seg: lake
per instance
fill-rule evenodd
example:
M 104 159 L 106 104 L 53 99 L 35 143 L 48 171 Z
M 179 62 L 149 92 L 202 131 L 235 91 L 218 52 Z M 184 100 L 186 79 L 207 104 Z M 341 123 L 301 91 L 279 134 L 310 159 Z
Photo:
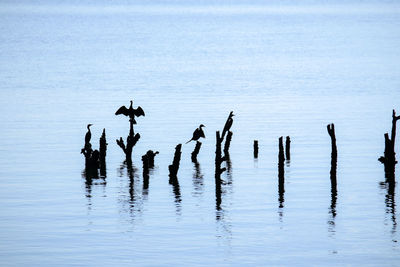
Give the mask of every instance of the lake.
M 125 265 L 151 266 L 170 265 L 264 266 L 269 265 L 298 266 L 396 266 L 400 261 L 399 232 L 397 228 L 398 187 L 392 195 L 386 183 L 383 165 L 377 160 L 384 152 L 384 133 L 391 131 L 392 109 L 400 110 L 400 3 L 393 1 L 177 1 L 95 1 L 43 1 L 1 1 L 0 6 L 0 122 L 0 260 L 2 266 Z M 108 145 L 105 177 L 88 181 L 84 176 L 85 160 L 81 152 L 88 123 L 92 123 L 92 145 L 97 149 L 100 136 L 105 127 Z M 215 161 L 216 130 L 221 132 L 230 111 L 234 111 L 229 170 L 222 175 L 221 207 L 216 206 Z M 129 106 L 130 99 L 145 111 L 145 117 L 138 117 L 134 130 L 142 135 L 133 151 L 131 169 L 124 162 L 124 154 L 114 140 L 128 136 L 129 122 L 126 117 L 113 115 L 121 105 Z M 285 162 L 285 193 L 280 197 L 278 190 L 278 140 L 280 136 L 291 138 L 291 160 Z M 337 167 L 337 197 L 332 197 L 330 184 L 331 142 L 326 126 L 335 123 L 338 154 Z M 177 144 L 182 144 L 182 155 L 178 172 L 179 192 L 169 182 L 168 171 Z M 161 152 L 155 158 L 155 167 L 150 173 L 148 189 L 143 183 L 142 156 L 150 149 Z M 204 124 L 205 137 L 195 165 L 189 157 L 196 143 L 186 143 L 200 124 Z M 253 158 L 253 140 L 259 141 L 259 158 Z

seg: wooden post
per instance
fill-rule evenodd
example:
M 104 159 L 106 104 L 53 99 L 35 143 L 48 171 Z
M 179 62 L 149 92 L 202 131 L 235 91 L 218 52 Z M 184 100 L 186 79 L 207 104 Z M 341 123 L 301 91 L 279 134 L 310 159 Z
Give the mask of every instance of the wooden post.
M 200 150 L 202 143 L 198 141 L 197 140 L 195 148 L 191 154 L 191 158 L 192 162 L 197 162 L 197 156 Z
M 150 161 L 148 153 L 146 153 L 146 154 L 142 156 L 143 168 L 143 189 L 148 189 L 149 183 L 149 161 Z
M 224 149 L 224 154 L 229 154 L 230 143 L 232 138 L 233 133 L 230 131 L 228 131 L 227 137 L 225 142 Z
M 258 158 L 258 148 L 259 150 L 258 145 L 258 140 L 254 140 L 253 147 L 253 154 L 254 158 Z
M 332 193 L 337 192 L 337 180 L 336 176 L 337 168 L 337 150 L 335 132 L 335 128 L 333 123 L 327 125 L 327 130 L 329 135 L 331 139 L 331 168 L 330 172 L 331 188 Z
M 284 191 L 285 193 L 284 186 L 284 160 L 285 162 L 283 143 L 283 139 L 282 135 L 279 139 L 279 145 L 278 164 L 278 173 L 279 183 L 278 188 L 280 208 L 284 207 L 283 206 L 284 198 Z
M 104 128 L 100 139 L 99 140 L 99 145 L 100 167 L 100 174 L 102 177 L 106 177 L 106 163 L 105 158 L 106 160 L 106 154 L 107 146 L 108 144 L 106 140 L 106 135 L 105 130 Z
M 182 144 L 178 144 L 175 149 L 175 152 L 173 161 L 172 165 L 169 165 L 169 169 L 170 183 L 173 183 L 175 179 L 176 181 L 177 179 L 177 174 L 179 167 L 181 156 L 181 150 Z
M 290 160 L 290 142 L 291 144 L 290 137 L 288 136 L 286 136 L 286 144 L 285 148 L 286 156 L 286 160 Z
M 159 154 L 159 152 L 158 151 L 154 152 L 152 150 L 148 150 L 146 154 L 148 162 L 148 166 L 149 168 L 153 168 L 154 166 L 154 159 L 157 154 Z

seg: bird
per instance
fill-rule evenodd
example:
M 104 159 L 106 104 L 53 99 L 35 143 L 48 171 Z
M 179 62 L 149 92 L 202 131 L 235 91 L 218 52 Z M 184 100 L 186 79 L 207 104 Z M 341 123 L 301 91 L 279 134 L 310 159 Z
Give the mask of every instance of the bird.
M 191 139 L 187 142 L 186 143 L 186 144 L 193 140 L 193 141 L 197 141 L 198 140 L 202 137 L 205 138 L 205 135 L 203 131 L 202 127 L 206 127 L 202 124 L 200 124 L 200 126 L 196 129 L 195 130 L 193 133 L 193 135 L 192 139 Z
M 133 103 L 132 99 L 130 102 L 130 107 L 128 108 L 124 107 L 126 106 L 122 106 L 116 111 L 115 115 L 119 115 L 122 114 L 126 116 L 128 116 L 131 118 L 129 119 L 133 121 L 133 124 L 136 124 L 135 118 L 133 117 L 137 116 L 137 117 L 141 116 L 145 116 L 145 114 L 143 110 L 140 106 L 136 109 L 135 109 L 132 107 Z
M 91 126 L 94 124 L 88 124 L 87 127 L 88 131 L 85 136 L 85 145 L 89 143 L 90 143 L 91 137 L 90 125 Z

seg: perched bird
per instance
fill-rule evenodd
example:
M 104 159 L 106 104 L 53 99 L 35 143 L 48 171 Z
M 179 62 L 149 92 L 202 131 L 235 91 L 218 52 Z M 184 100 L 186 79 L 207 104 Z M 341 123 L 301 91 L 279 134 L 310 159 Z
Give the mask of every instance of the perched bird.
M 126 106 L 122 106 L 116 111 L 115 115 L 119 115 L 122 114 L 126 116 L 128 116 L 131 118 L 129 119 L 133 121 L 133 124 L 136 124 L 135 117 L 135 116 L 139 117 L 140 116 L 145 116 L 145 114 L 143 110 L 140 106 L 136 109 L 135 109 L 132 107 L 133 103 L 132 99 L 130 102 L 130 107 L 128 108 L 124 107 Z
M 206 138 L 205 137 L 205 135 L 203 131 L 202 127 L 206 127 L 202 124 L 193 132 L 193 136 L 192 139 L 187 142 L 186 143 L 186 144 L 193 140 L 194 141 L 196 141 L 200 139 L 200 137 Z
M 89 143 L 90 143 L 91 137 L 90 125 L 91 126 L 94 124 L 88 124 L 87 127 L 88 131 L 85 136 L 85 145 Z

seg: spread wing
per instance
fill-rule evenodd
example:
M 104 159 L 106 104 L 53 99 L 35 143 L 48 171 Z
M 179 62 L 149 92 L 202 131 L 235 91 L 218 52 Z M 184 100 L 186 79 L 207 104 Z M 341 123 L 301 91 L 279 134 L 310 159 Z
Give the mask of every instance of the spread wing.
M 119 115 L 122 114 L 126 116 L 130 115 L 129 114 L 128 110 L 125 106 L 121 106 L 116 112 L 115 115 Z
M 134 115 L 138 117 L 141 116 L 145 116 L 145 114 L 142 108 L 140 106 L 136 109 L 134 109 Z

